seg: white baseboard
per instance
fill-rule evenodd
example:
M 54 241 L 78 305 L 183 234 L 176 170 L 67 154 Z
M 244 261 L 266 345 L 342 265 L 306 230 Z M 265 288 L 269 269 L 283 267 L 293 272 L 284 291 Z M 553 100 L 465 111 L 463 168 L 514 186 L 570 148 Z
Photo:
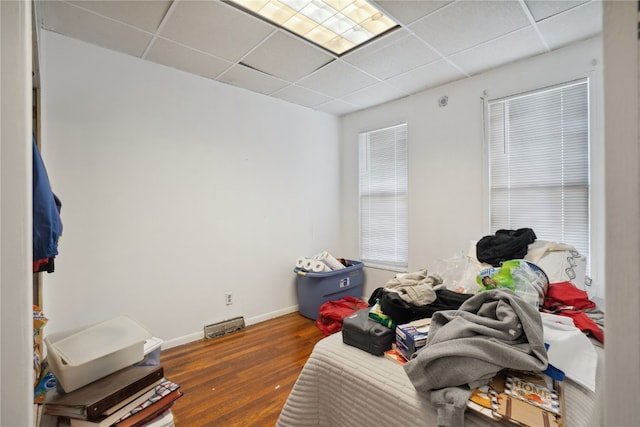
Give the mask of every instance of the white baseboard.
M 293 312 L 298 311 L 298 305 L 278 310 L 258 316 L 253 317 L 245 319 L 245 325 L 252 325 L 258 323 L 288 314 Z
M 172 339 L 163 341 L 160 349 L 164 350 L 199 340 L 204 339 L 204 330 L 200 330 L 200 331 Z M 245 325 L 247 326 L 255 324 L 287 314 L 298 311 L 298 305 L 289 307 L 271 312 L 245 319 Z
M 163 341 L 161 348 L 163 350 L 167 349 L 199 340 L 204 339 L 204 330 L 199 330 L 201 331 L 179 337 L 169 340 Z

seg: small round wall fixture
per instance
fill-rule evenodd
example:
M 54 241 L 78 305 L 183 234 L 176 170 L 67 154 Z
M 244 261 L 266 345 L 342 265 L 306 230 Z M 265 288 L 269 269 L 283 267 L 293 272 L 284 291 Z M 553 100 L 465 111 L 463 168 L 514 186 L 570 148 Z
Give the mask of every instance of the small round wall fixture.
M 443 96 L 439 98 L 438 103 L 439 107 L 444 107 L 448 105 L 448 96 Z

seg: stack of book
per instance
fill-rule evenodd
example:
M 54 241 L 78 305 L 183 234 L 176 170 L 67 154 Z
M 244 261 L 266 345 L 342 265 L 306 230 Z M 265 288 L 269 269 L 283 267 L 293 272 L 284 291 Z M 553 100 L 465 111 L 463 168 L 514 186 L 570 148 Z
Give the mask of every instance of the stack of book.
M 164 371 L 162 365 L 150 366 L 132 365 L 68 393 L 57 393 L 48 395 L 44 405 L 44 414 L 67 418 L 71 427 L 174 427 L 174 422 L 171 409 L 176 400 L 182 396 L 179 385 L 164 377 Z
M 467 407 L 496 421 L 501 420 L 520 426 L 531 427 L 564 427 L 564 402 L 561 381 L 554 380 L 544 374 L 515 371 L 504 371 L 492 379 L 489 384 L 473 391 L 469 401 Z
M 396 343 L 392 344 L 392 348 L 384 352 L 384 357 L 397 363 L 402 364 L 406 364 L 407 360 L 403 355 L 397 348 Z

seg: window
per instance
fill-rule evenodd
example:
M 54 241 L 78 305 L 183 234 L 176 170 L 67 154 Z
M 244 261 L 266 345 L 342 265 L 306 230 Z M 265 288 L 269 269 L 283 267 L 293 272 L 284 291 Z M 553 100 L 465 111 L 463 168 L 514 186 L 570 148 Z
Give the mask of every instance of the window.
M 360 259 L 369 264 L 405 269 L 408 265 L 408 195 L 407 150 L 407 123 L 359 134 L 359 167 Z
M 488 102 L 488 129 L 489 149 L 491 230 L 531 227 L 539 239 L 555 241 L 570 244 L 589 259 L 590 237 L 589 124 L 588 79 L 523 95 Z

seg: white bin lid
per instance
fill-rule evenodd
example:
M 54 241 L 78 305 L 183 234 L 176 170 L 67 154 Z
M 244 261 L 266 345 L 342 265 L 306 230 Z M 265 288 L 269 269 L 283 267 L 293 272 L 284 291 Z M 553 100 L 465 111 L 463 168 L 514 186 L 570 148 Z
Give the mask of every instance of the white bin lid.
M 120 316 L 109 320 L 92 325 L 71 335 L 51 344 L 62 360 L 69 365 L 76 366 L 81 365 L 104 356 L 118 351 L 140 342 L 144 342 L 147 338 L 151 337 L 151 333 L 134 320 L 126 316 Z
M 146 340 L 144 344 L 144 355 L 147 355 L 153 351 L 159 348 L 160 348 L 163 343 L 163 340 L 157 337 L 151 337 L 147 339 Z

